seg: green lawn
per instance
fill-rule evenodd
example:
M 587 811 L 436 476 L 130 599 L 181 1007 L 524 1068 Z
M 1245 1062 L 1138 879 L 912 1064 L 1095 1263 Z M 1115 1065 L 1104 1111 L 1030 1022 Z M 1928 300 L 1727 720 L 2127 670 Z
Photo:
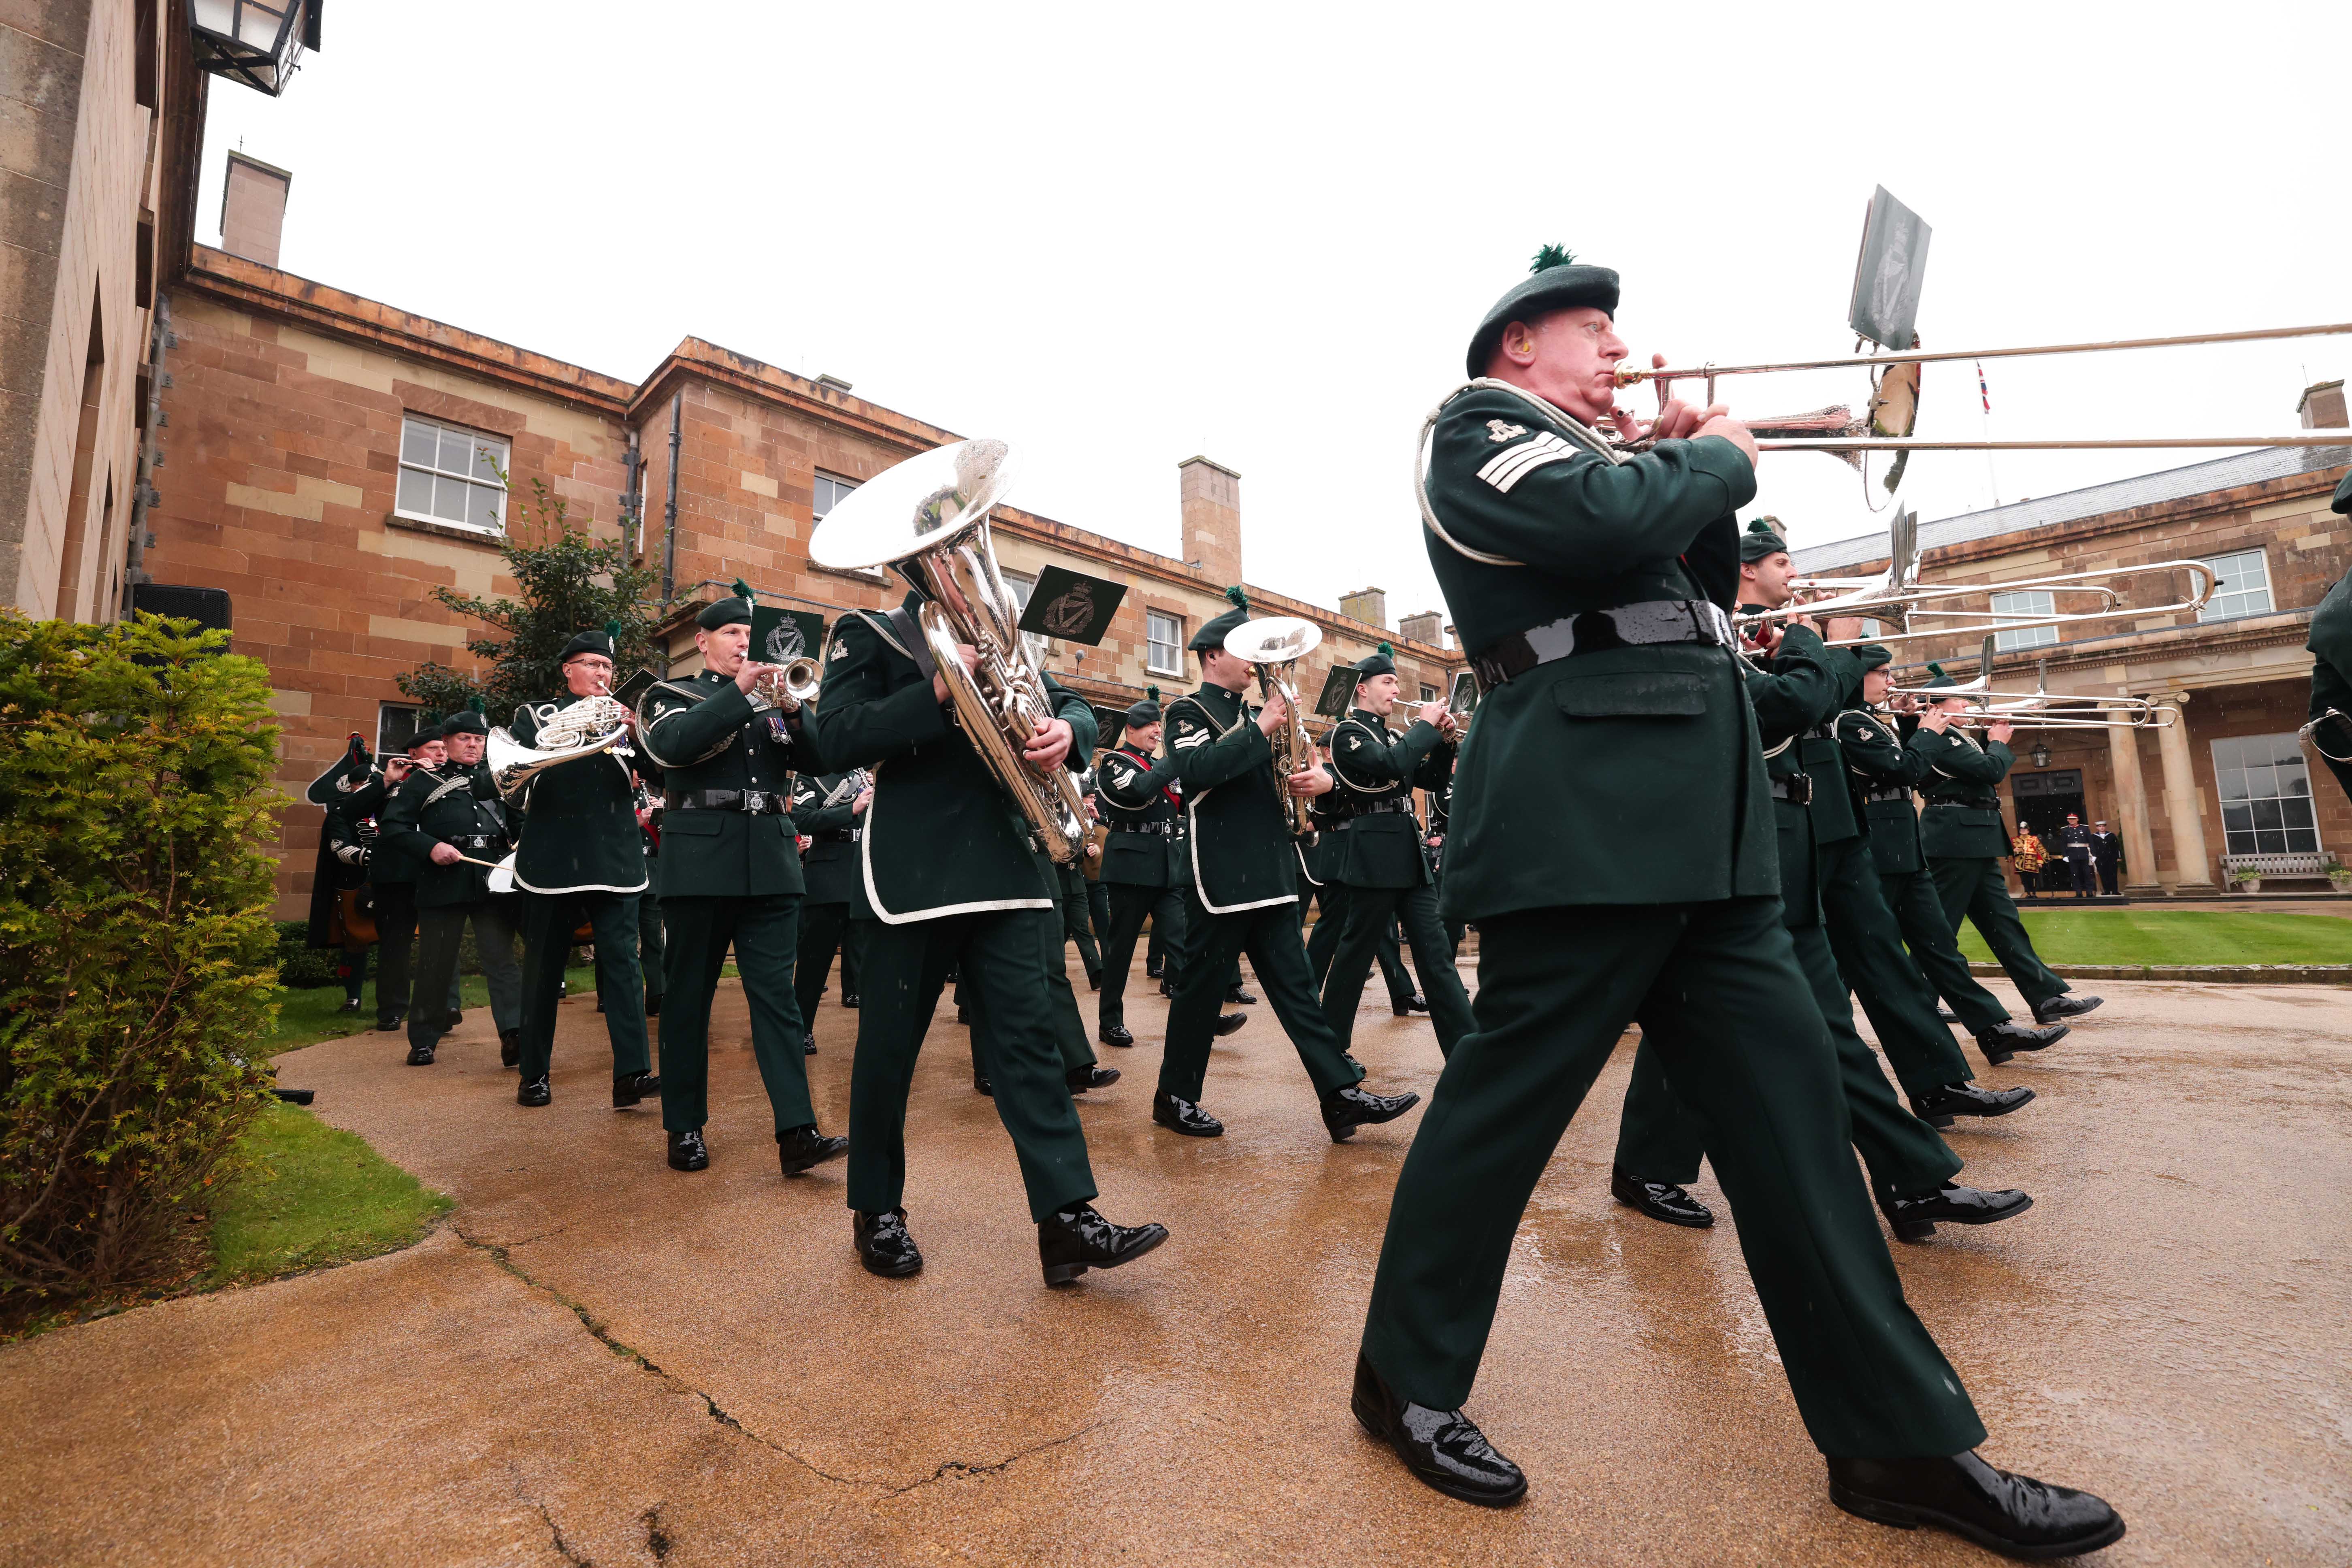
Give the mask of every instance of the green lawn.
M 238 1145 L 243 1166 L 211 1206 L 212 1268 L 205 1288 L 263 1280 L 294 1271 L 371 1257 L 411 1245 L 422 1237 L 429 1222 L 450 1206 L 450 1200 L 383 1159 L 359 1135 L 326 1125 L 307 1110 L 280 1103 L 268 1108 Z
M 2052 965 L 2154 964 L 2158 965 L 2352 963 L 2352 921 L 2336 916 L 2262 911 L 2100 910 L 2020 910 L 2038 953 Z M 1963 921 L 1958 934 L 1960 949 L 1974 962 L 1990 962 L 1990 954 L 1974 926 Z
M 372 978 L 360 1012 L 342 1013 L 343 992 L 339 985 L 287 990 L 281 994 L 276 1035 L 263 1043 L 262 1053 L 266 1058 L 321 1041 L 373 1030 L 374 987 Z M 461 1005 L 465 1009 L 488 1008 L 487 979 L 478 973 L 461 976 Z M 577 996 L 594 993 L 594 973 L 592 967 L 567 970 L 568 994 Z

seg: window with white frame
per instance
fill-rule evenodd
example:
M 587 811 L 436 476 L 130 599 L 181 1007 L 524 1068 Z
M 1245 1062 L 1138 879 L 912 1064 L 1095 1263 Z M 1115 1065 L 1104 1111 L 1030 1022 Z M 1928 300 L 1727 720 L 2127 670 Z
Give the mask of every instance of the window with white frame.
M 1013 601 L 1016 619 L 1025 613 L 1035 586 L 1036 579 L 1012 572 L 1001 572 L 1008 594 Z
M 2054 613 L 2054 595 L 2049 591 L 2022 591 L 1990 595 L 1990 608 L 1994 614 L 2026 618 L 2050 616 Z M 2003 652 L 2053 645 L 2060 640 L 2054 625 L 1995 632 L 1995 650 Z
M 1424 704 L 1437 700 L 1438 693 L 1436 687 L 1423 683 L 1419 686 L 1420 700 Z
M 496 534 L 503 531 L 509 447 L 506 440 L 415 415 L 404 416 L 395 504 L 397 516 Z
M 1181 676 L 1183 625 L 1181 617 L 1158 610 L 1146 610 L 1145 616 L 1147 639 L 1146 666 L 1151 673 Z
M 2319 847 L 2307 765 L 2295 734 L 2284 734 L 2213 741 L 2211 745 L 2225 834 L 2225 854 L 2315 854 Z
M 402 755 L 407 752 L 416 734 L 421 710 L 417 706 L 383 702 L 379 704 L 379 721 L 375 750 L 379 757 Z
M 2197 616 L 2200 622 L 2221 620 L 2273 613 L 2273 605 L 2263 552 L 2257 550 L 2203 558 L 2219 579 L 2213 595 Z

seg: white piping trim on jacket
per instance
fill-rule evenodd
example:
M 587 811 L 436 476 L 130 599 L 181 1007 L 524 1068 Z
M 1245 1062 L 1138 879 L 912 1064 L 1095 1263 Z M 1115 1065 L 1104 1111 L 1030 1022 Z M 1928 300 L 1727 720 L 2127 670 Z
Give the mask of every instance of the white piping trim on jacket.
M 880 797 L 878 787 L 880 771 L 886 763 L 878 763 L 870 770 L 875 795 L 866 807 L 865 828 L 860 839 L 861 874 L 868 902 L 877 919 L 886 924 L 903 925 L 959 914 L 1034 909 L 1050 910 L 1055 902 L 1050 899 L 976 901 L 894 914 L 883 904 L 875 883 L 872 861 Z
M 1218 906 L 1208 900 L 1198 857 L 1201 837 L 1196 816 L 1198 805 L 1211 796 L 1218 786 L 1212 786 L 1196 795 L 1185 793 L 1189 856 L 1194 875 L 1196 894 L 1208 912 L 1221 915 L 1298 901 L 1296 893 L 1244 903 Z M 1237 727 L 1248 714 L 1245 698 L 1234 725 L 1219 729 L 1213 714 L 1192 694 L 1187 694 L 1168 705 L 1189 701 L 1200 711 L 1218 742 Z

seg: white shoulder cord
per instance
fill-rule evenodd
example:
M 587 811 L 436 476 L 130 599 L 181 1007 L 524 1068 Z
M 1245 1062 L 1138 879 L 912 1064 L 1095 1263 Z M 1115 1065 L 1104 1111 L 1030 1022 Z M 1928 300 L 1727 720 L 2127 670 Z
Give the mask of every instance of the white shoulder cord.
M 1427 497 L 1428 461 L 1433 431 L 1447 406 L 1466 393 L 1491 389 L 1504 392 L 1528 404 L 1538 416 L 1555 425 L 1562 433 L 1614 466 L 1625 460 L 1602 437 L 1564 411 L 1526 389 L 1497 379 L 1482 377 L 1469 380 L 1448 394 L 1425 417 L 1416 447 L 1415 490 L 1423 523 L 1449 547 L 1466 558 L 1485 563 L 1505 566 L 1525 566 L 1524 563 L 1510 558 L 1473 550 L 1453 538 L 1437 521 Z

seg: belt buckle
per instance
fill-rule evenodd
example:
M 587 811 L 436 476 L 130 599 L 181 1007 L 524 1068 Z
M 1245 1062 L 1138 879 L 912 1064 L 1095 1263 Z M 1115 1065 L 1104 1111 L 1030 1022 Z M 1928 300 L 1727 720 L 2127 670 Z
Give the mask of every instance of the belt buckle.
M 755 791 L 746 791 L 743 796 L 747 812 L 752 815 L 764 815 L 768 797 L 766 792 Z

